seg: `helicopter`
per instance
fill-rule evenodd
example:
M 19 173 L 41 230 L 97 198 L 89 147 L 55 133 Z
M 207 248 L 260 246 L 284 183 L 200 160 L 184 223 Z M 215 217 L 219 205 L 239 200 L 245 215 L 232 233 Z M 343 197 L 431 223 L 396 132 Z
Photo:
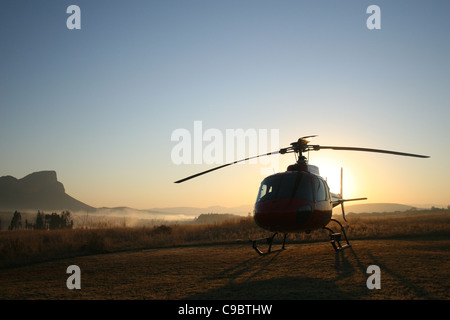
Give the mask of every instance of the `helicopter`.
M 259 255 L 263 255 L 278 251 L 284 250 L 287 234 L 292 233 L 310 232 L 319 229 L 323 229 L 329 232 L 330 242 L 336 252 L 352 247 L 351 246 L 342 223 L 332 217 L 332 209 L 340 205 L 344 221 L 348 223 L 345 216 L 344 203 L 350 201 L 368 200 L 365 198 L 344 199 L 342 190 L 343 172 L 341 167 L 341 186 L 339 194 L 331 193 L 326 180 L 320 176 L 319 167 L 308 164 L 308 159 L 303 155 L 305 152 L 329 149 L 343 151 L 356 151 L 382 153 L 403 156 L 423 158 L 429 158 L 429 156 L 386 150 L 356 147 L 324 146 L 309 144 L 316 135 L 312 135 L 299 138 L 288 147 L 271 152 L 231 162 L 190 176 L 174 182 L 180 183 L 231 165 L 259 157 L 280 154 L 295 153 L 296 163 L 288 166 L 285 172 L 276 173 L 265 178 L 261 182 L 254 208 L 254 219 L 257 226 L 274 233 L 266 238 L 251 240 L 253 247 Z M 283 234 L 282 247 L 273 251 L 274 238 L 279 234 Z M 268 246 L 267 251 L 263 252 L 257 244 L 264 240 Z M 339 226 L 341 232 L 336 232 L 328 225 L 332 222 Z M 344 245 L 340 242 L 345 239 Z

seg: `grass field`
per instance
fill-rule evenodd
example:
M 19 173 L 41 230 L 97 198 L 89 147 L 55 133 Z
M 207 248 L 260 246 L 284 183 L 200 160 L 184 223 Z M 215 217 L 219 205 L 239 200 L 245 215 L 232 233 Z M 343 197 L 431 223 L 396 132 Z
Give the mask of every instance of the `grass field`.
M 3 270 L 0 281 L 1 299 L 216 299 L 223 300 L 244 299 L 248 300 L 267 299 L 275 300 L 308 299 L 449 299 L 450 277 L 449 240 L 428 240 L 422 241 L 400 240 L 353 240 L 353 247 L 338 254 L 326 243 L 292 244 L 284 251 L 265 256 L 258 256 L 248 244 L 197 246 L 160 249 L 149 249 L 107 254 L 102 254 L 64 259 L 18 268 Z M 66 288 L 67 267 L 74 264 L 81 268 L 81 290 L 70 290 Z M 369 276 L 366 272 L 369 265 L 379 265 L 381 273 L 381 289 L 369 290 L 365 284 Z
M 255 227 L 249 219 L 214 225 L 198 226 L 172 226 L 168 228 L 130 228 L 58 230 L 48 231 L 4 231 L 0 233 L 1 288 L 0 299 L 283 299 L 450 299 L 450 214 L 446 212 L 441 214 L 370 218 L 352 218 L 348 232 L 353 247 L 336 254 L 329 243 L 325 232 L 289 236 L 286 250 L 265 256 L 258 256 L 247 239 L 268 234 Z M 70 290 L 65 286 L 68 275 L 65 271 L 69 265 L 78 265 L 81 270 L 81 290 Z M 381 289 L 369 290 L 366 285 L 369 265 L 379 265 L 381 273 Z

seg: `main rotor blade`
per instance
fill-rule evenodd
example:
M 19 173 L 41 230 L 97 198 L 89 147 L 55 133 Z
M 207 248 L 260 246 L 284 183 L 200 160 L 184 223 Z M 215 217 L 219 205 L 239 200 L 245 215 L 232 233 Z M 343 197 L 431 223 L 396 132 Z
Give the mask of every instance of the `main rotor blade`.
M 275 151 L 264 154 L 259 155 L 239 160 L 229 163 L 210 169 L 193 175 L 180 180 L 173 182 L 176 183 L 180 183 L 194 178 L 205 174 L 231 165 L 241 162 L 260 157 L 265 156 L 272 155 L 280 153 L 281 150 L 277 150 L 279 151 Z
M 414 154 L 407 153 L 394 151 L 375 149 L 366 148 L 354 147 L 347 147 L 327 146 L 323 146 L 316 145 L 312 146 L 313 150 L 330 149 L 337 150 L 358 151 L 370 152 L 383 153 L 397 155 L 404 156 L 408 156 L 422 158 L 429 158 L 429 156 Z

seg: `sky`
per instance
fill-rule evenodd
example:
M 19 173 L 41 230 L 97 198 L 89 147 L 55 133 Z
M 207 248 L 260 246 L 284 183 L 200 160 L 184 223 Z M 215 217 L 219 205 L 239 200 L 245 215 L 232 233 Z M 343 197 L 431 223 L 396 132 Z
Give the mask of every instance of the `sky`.
M 55 170 L 68 195 L 94 207 L 126 206 L 139 209 L 188 206 L 199 207 L 253 205 L 262 179 L 269 174 L 283 171 L 296 160 L 292 154 L 228 167 L 180 184 L 174 181 L 221 164 L 237 154 L 225 134 L 241 129 L 248 133 L 257 133 L 258 148 L 264 153 L 286 147 L 302 136 L 317 135 L 310 144 L 375 148 L 428 155 L 430 159 L 424 159 L 363 152 L 324 150 L 309 153 L 309 162 L 319 167 L 322 176 L 326 177 L 332 192 L 339 192 L 340 167 L 344 172 L 344 197 L 368 197 L 367 202 L 399 203 L 413 205 L 450 205 L 450 125 L 450 1 L 304 1 L 268 0 L 70 1 L 0 1 L 0 176 L 9 175 L 19 178 L 36 171 Z M 74 11 L 66 11 L 71 4 L 80 8 L 79 21 Z M 80 29 L 68 29 L 68 23 L 79 23 Z M 249 142 L 246 157 L 256 148 Z M 367 8 L 377 4 L 379 15 Z M 173 154 L 184 155 L 182 164 Z M 379 29 L 368 28 L 377 21 Z

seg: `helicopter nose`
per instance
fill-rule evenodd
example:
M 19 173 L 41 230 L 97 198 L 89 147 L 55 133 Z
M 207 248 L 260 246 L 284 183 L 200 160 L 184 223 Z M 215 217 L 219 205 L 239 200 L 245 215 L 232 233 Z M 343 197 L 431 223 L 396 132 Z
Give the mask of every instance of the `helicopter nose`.
M 312 207 L 309 205 L 303 205 L 298 208 L 296 214 L 296 222 L 299 224 L 305 223 L 310 217 L 312 212 Z

